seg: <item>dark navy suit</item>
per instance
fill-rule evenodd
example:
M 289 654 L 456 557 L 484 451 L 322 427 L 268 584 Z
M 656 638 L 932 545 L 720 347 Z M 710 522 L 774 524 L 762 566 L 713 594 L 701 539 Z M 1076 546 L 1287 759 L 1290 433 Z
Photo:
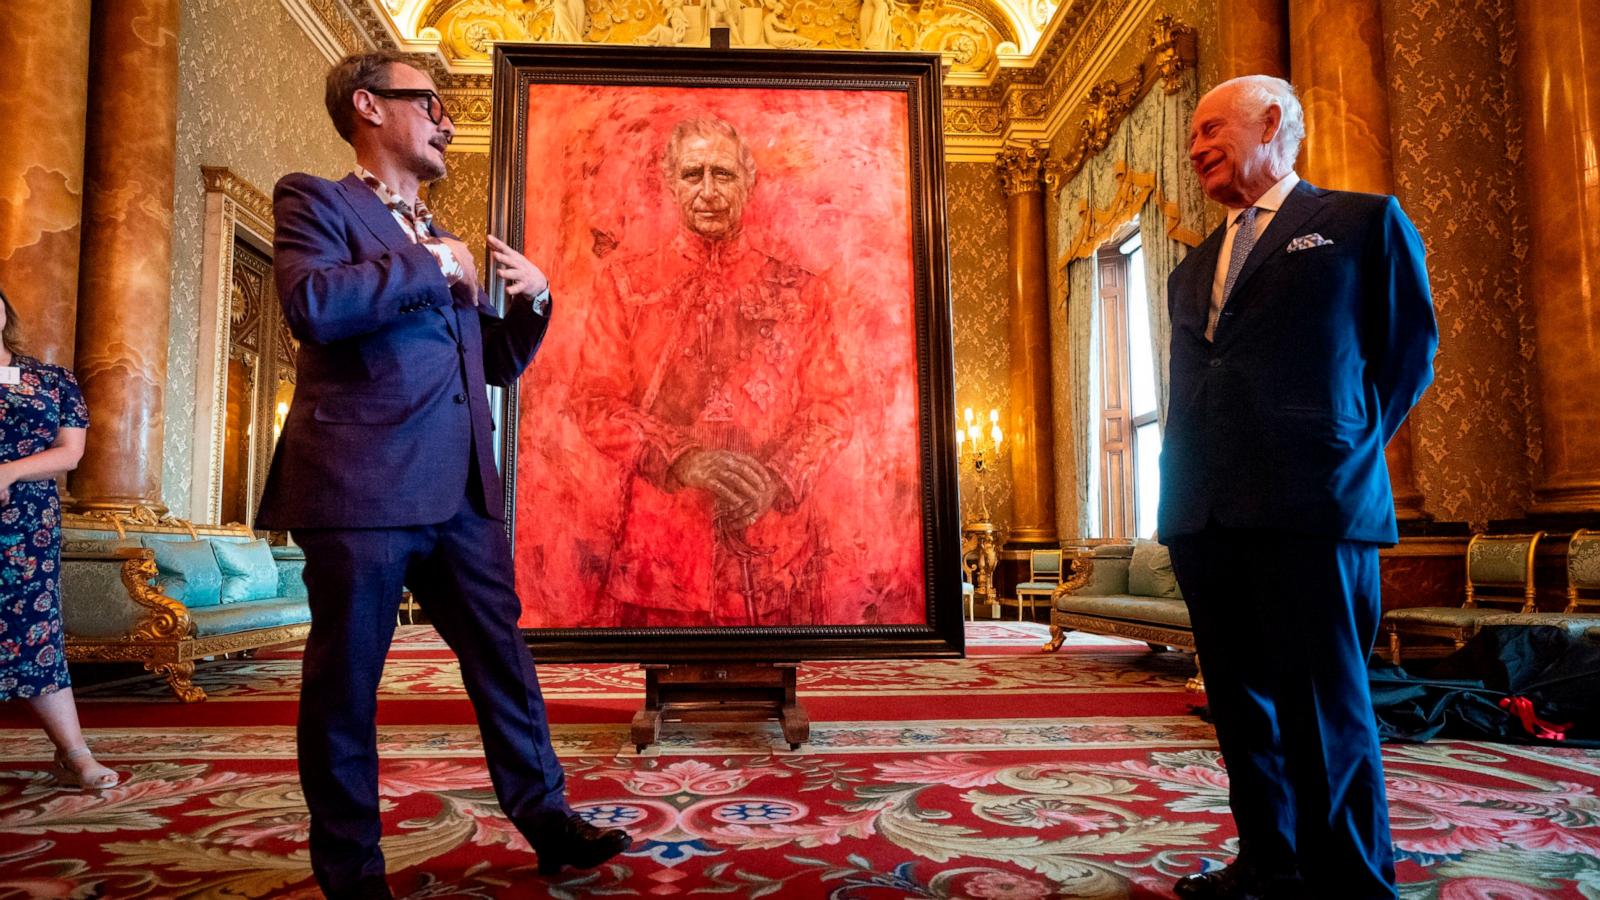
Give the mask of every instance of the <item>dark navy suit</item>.
M 1377 548 L 1398 541 L 1384 448 L 1430 380 L 1437 335 L 1420 238 L 1393 197 L 1326 191 L 1301 181 L 1286 197 L 1244 264 L 1214 332 L 1214 343 L 1204 336 L 1224 225 L 1186 258 L 1168 278 L 1168 301 L 1172 325 L 1169 416 L 1163 439 L 1159 528 L 1190 609 L 1211 708 L 1231 782 L 1230 798 L 1241 839 L 1241 858 L 1278 875 L 1299 872 L 1313 890 L 1342 898 L 1393 897 L 1393 862 L 1378 746 L 1365 670 L 1380 618 Z
M 334 897 L 385 871 L 379 841 L 375 694 L 395 624 L 403 586 L 409 588 L 460 659 L 463 679 L 477 711 L 492 779 L 503 810 L 529 838 L 570 814 L 530 656 L 516 624 L 518 613 L 485 385 L 509 385 L 534 357 L 549 320 L 518 299 L 504 318 L 469 302 L 466 283 L 450 288 L 429 250 L 411 241 L 373 190 L 352 174 L 338 183 L 294 173 L 275 187 L 275 280 L 288 325 L 300 344 L 295 397 L 273 459 L 257 521 L 258 528 L 289 530 L 304 549 L 312 628 L 305 655 L 298 733 L 301 780 L 310 812 L 313 868 L 323 889 Z

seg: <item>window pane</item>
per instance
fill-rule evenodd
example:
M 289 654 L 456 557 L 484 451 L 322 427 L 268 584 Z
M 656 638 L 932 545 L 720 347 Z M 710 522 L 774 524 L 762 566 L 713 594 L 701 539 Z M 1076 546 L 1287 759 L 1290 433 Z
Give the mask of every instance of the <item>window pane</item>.
M 1161 448 L 1161 437 L 1158 423 L 1150 422 L 1135 428 L 1136 480 L 1136 531 L 1138 537 L 1149 538 L 1155 535 L 1159 492 L 1159 456 Z
M 1128 312 L 1129 374 L 1131 391 L 1132 415 L 1139 416 L 1156 410 L 1157 402 L 1154 361 L 1152 352 L 1149 314 L 1142 249 L 1136 247 L 1127 255 L 1128 265 L 1127 308 Z

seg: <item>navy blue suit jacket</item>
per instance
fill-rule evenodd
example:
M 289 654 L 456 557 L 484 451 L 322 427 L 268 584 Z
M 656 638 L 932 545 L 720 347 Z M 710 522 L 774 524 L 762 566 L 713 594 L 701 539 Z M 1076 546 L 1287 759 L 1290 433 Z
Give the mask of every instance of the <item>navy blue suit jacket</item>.
M 432 253 L 411 241 L 375 192 L 353 174 L 337 182 L 297 173 L 284 177 L 275 187 L 274 273 L 289 330 L 300 342 L 294 400 L 274 454 L 256 524 L 262 529 L 395 527 L 438 523 L 455 516 L 470 485 L 481 494 L 484 513 L 501 518 L 504 500 L 493 453 L 492 424 L 485 384 L 509 385 L 531 361 L 549 322 L 526 302 L 514 302 L 504 318 L 465 299 L 466 285 L 449 288 Z
M 1420 237 L 1393 197 L 1323 190 L 1303 181 L 1289 194 L 1247 258 L 1211 342 L 1205 339 L 1210 293 L 1225 225 L 1182 261 L 1168 279 L 1168 302 L 1172 326 L 1169 410 L 1161 457 L 1161 499 L 1157 528 L 1163 540 L 1197 532 L 1212 522 L 1229 528 L 1264 529 L 1390 544 L 1398 539 L 1384 448 L 1431 379 L 1437 334 Z M 1316 233 L 1331 243 L 1288 252 L 1292 239 Z

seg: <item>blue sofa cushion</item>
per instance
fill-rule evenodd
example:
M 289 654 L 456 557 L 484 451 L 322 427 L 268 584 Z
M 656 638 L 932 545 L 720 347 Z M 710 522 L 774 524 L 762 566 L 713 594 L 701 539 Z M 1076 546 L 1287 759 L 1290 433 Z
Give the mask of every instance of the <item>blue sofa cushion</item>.
M 273 599 L 244 603 L 221 604 L 214 607 L 190 612 L 195 629 L 195 637 L 202 638 L 294 624 L 305 624 L 310 622 L 309 608 L 303 599 Z
M 268 599 L 277 597 L 278 577 L 272 552 L 266 540 L 259 539 L 243 543 L 213 542 L 212 547 L 222 575 L 221 598 L 222 603 Z
M 187 541 L 150 540 L 147 545 L 154 555 L 158 571 L 157 585 L 161 592 L 192 609 L 214 606 L 221 602 L 222 574 L 212 550 L 210 542 L 205 540 Z

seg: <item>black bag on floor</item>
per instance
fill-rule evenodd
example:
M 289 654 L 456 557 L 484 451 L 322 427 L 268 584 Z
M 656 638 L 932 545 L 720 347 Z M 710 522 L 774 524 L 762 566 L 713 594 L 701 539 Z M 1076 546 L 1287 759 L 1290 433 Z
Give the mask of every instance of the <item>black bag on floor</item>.
M 1509 626 L 1484 628 L 1461 649 L 1442 659 L 1416 661 L 1403 668 L 1375 661 L 1369 668 L 1370 686 L 1382 740 L 1422 742 L 1438 737 L 1508 742 L 1600 747 L 1600 644 L 1571 634 L 1564 628 L 1545 626 Z

